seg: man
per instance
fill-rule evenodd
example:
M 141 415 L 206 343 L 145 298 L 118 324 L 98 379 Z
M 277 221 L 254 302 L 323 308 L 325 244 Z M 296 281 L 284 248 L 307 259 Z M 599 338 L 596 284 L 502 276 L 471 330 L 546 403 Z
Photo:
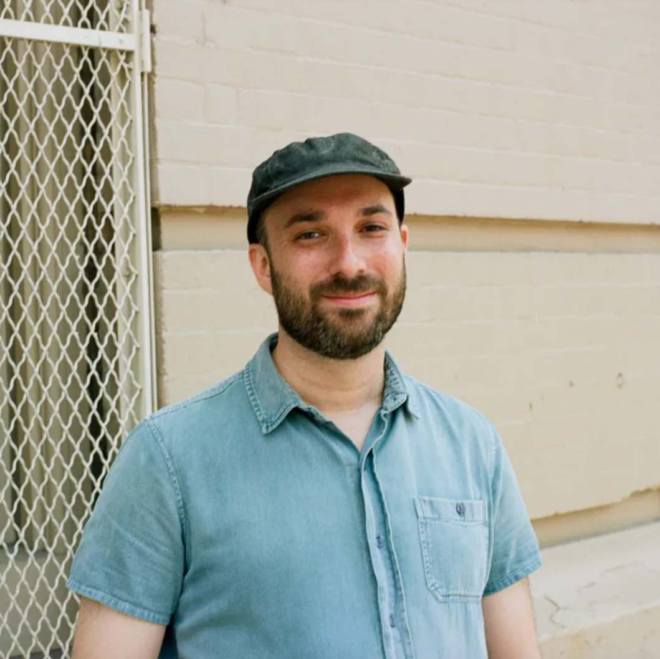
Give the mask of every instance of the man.
M 267 338 L 244 370 L 189 399 L 151 414 L 132 431 L 114 463 L 72 566 L 69 586 L 83 597 L 74 643 L 74 659 L 136 658 L 237 659 L 536 659 L 540 658 L 525 576 L 541 565 L 540 551 L 504 447 L 494 426 L 475 409 L 402 373 L 383 342 L 404 304 L 408 229 L 404 222 L 404 187 L 409 183 L 386 153 L 355 135 L 346 133 L 289 144 L 255 169 L 248 199 L 249 259 L 258 284 L 275 299 L 280 331 Z

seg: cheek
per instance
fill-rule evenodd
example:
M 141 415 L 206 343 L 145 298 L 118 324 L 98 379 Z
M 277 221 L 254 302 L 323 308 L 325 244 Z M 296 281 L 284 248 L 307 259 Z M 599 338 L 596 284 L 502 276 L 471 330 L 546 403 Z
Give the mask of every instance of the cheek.
M 287 271 L 290 273 L 291 281 L 296 283 L 298 287 L 304 290 L 315 284 L 328 278 L 328 270 L 325 266 L 325 261 L 317 255 L 303 254 L 292 258 L 287 263 Z
M 309 297 L 310 286 L 319 281 L 319 276 L 315 276 L 309 265 L 296 260 L 287 262 L 285 267 L 277 269 L 277 273 L 280 284 L 287 289 L 305 298 Z
M 403 268 L 403 262 L 404 256 L 400 249 L 394 247 L 380 252 L 372 261 L 372 265 L 378 272 L 382 276 L 387 279 L 395 278 L 399 276 Z

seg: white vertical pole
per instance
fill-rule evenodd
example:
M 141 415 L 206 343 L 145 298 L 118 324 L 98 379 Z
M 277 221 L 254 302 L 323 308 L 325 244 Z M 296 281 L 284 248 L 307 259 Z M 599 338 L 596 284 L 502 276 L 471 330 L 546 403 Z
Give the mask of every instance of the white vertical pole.
M 135 141 L 137 151 L 136 188 L 138 203 L 138 243 L 140 251 L 141 277 L 141 310 L 142 328 L 141 335 L 143 342 L 141 354 L 144 386 L 143 413 L 144 417 L 156 410 L 158 405 L 157 394 L 156 346 L 155 325 L 153 263 L 153 248 L 151 220 L 151 204 L 149 180 L 148 81 L 148 71 L 143 71 L 143 63 L 152 59 L 143 50 L 149 47 L 148 39 L 150 34 L 149 13 L 143 8 L 144 0 L 133 0 L 133 19 L 138 33 L 144 35 L 143 39 L 139 39 L 135 60 L 136 65 L 133 70 L 133 81 L 134 89 L 143 93 L 134 93 Z

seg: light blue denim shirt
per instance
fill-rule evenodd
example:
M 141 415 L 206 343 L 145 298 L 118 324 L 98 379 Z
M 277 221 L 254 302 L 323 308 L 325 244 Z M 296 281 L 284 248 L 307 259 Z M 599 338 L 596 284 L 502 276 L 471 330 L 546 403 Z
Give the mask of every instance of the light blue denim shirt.
M 73 591 L 133 616 L 167 626 L 160 658 L 201 659 L 487 659 L 481 598 L 509 586 L 542 565 L 539 547 L 504 446 L 493 424 L 473 407 L 401 373 L 390 353 L 386 353 L 384 397 L 361 451 L 316 408 L 306 404 L 278 373 L 270 353 L 278 335 L 272 334 L 244 370 L 185 401 L 161 409 L 138 424 L 125 441 L 108 476 L 73 563 L 68 584 Z

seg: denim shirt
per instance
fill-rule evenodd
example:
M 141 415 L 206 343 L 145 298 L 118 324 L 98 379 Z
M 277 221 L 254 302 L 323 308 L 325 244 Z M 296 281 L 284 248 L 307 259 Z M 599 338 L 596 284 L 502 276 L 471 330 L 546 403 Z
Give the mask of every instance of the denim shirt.
M 167 626 L 160 658 L 201 659 L 487 659 L 481 599 L 514 583 L 542 565 L 539 547 L 506 450 L 493 424 L 469 404 L 432 389 L 400 371 L 390 353 L 386 352 L 384 397 L 361 450 L 318 409 L 305 403 L 280 375 L 270 355 L 278 334 L 268 337 L 244 370 L 180 403 L 166 407 L 145 418 L 130 433 L 113 464 L 73 562 L 68 585 L 75 592 L 135 617 Z

